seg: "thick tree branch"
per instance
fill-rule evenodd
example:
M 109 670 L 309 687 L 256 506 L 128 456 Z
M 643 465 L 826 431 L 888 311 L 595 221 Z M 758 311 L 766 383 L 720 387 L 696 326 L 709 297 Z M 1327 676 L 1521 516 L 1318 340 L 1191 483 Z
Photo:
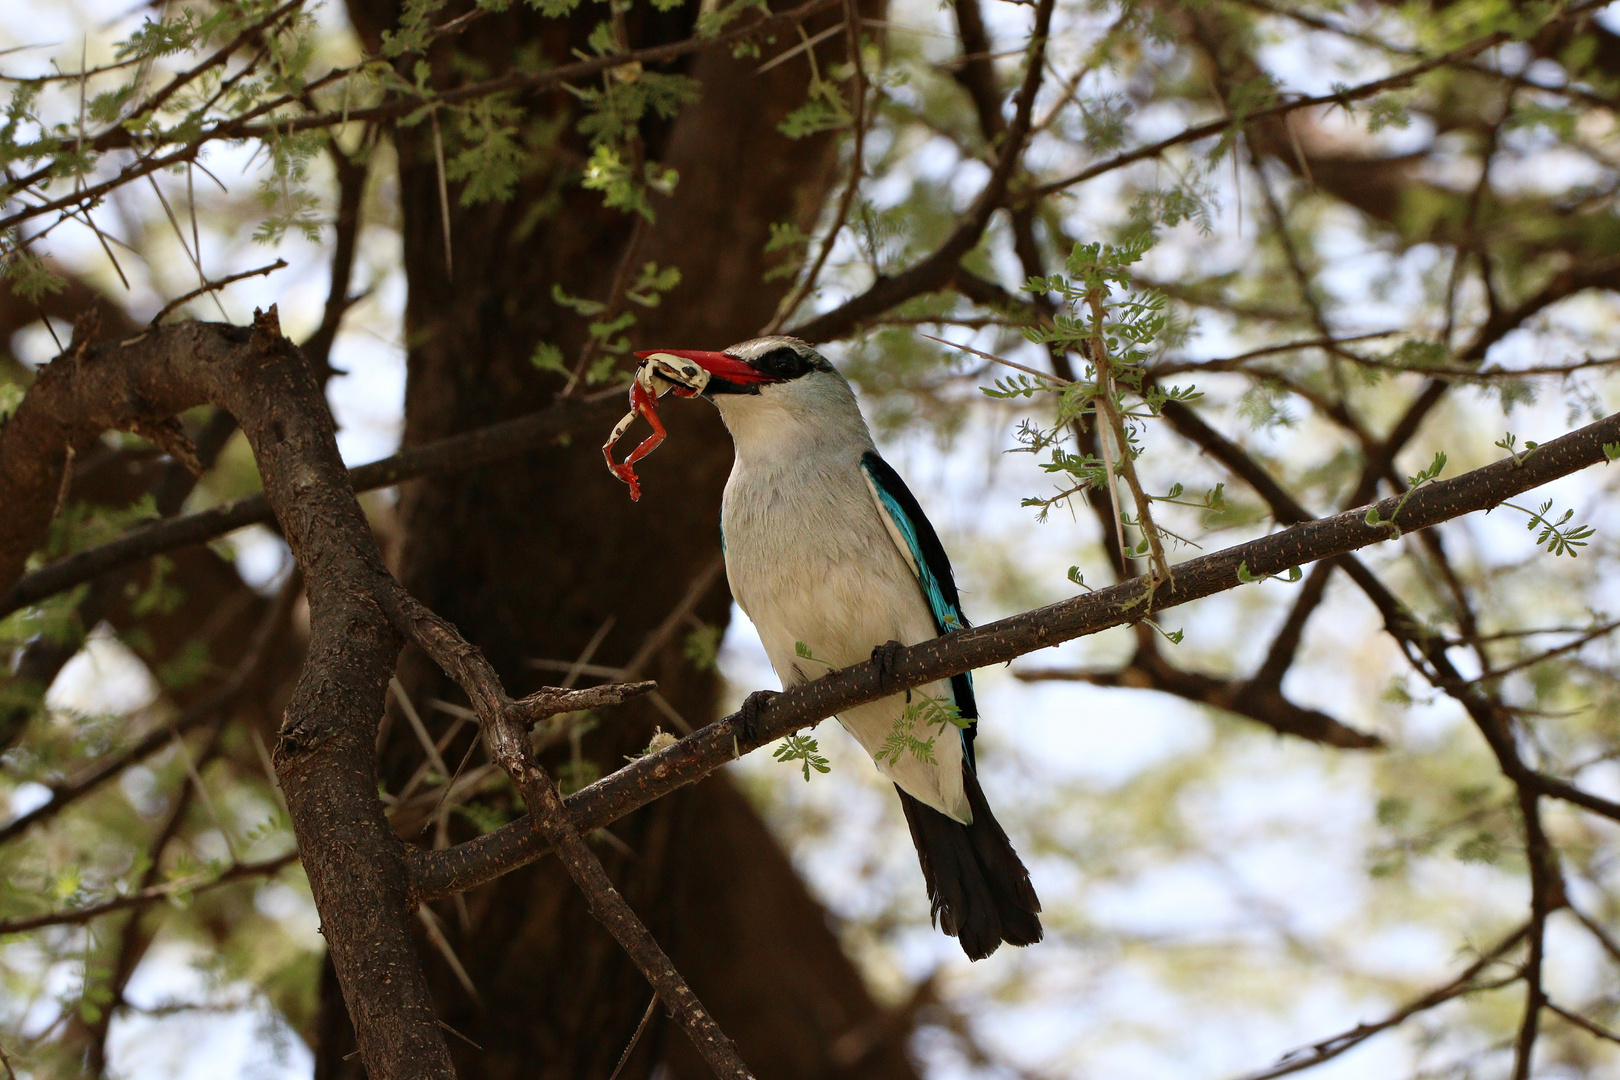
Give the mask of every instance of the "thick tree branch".
M 1385 744 L 1378 736 L 1357 730 L 1318 710 L 1303 707 L 1287 699 L 1275 686 L 1260 685 L 1259 680 L 1225 679 L 1172 666 L 1156 649 L 1139 650 L 1128 665 L 1116 670 L 1097 671 L 1066 669 L 1022 669 L 1014 672 L 1015 677 L 1024 682 L 1059 681 L 1082 682 L 1098 686 L 1152 689 L 1220 709 L 1256 721 L 1279 732 L 1325 745 L 1348 749 L 1380 748 Z
M 53 513 L 60 455 L 67 446 L 86 445 L 103 431 L 162 421 L 206 401 L 235 415 L 256 456 L 268 499 L 306 576 L 310 613 L 309 659 L 286 710 L 274 757 L 298 844 L 367 1067 L 377 1078 L 451 1077 L 453 1070 L 415 952 L 403 847 L 388 824 L 377 796 L 374 755 L 375 727 L 401 642 L 376 597 L 393 586 L 337 452 L 334 427 L 313 374 L 297 349 L 281 337 L 273 311 L 250 329 L 189 322 L 157 328 L 122 343 L 93 347 L 80 340 L 42 372 L 0 434 L 0 486 L 9 514 L 0 542 L 0 580 L 12 579 Z
M 1368 508 L 1357 508 L 1178 564 L 1173 582 L 1154 588 L 1142 577 L 900 650 L 889 667 L 865 661 L 780 694 L 760 710 L 757 742 L 744 739 L 736 716 L 714 723 L 586 788 L 566 800 L 578 830 L 596 829 L 639 807 L 702 778 L 735 757 L 854 706 L 974 668 L 988 666 L 1237 587 L 1240 566 L 1255 579 L 1279 574 L 1306 563 L 1331 558 L 1392 538 L 1389 521 L 1401 499 L 1389 498 L 1374 505 L 1382 525 L 1368 525 Z M 1620 441 L 1619 413 L 1541 445 L 1530 457 L 1500 461 L 1460 476 L 1426 485 L 1405 496 L 1397 524 L 1407 533 L 1497 505 L 1504 499 L 1605 460 L 1604 443 Z M 416 894 L 426 900 L 478 885 L 548 852 L 551 844 L 529 821 L 512 823 L 472 841 L 444 851 L 411 853 Z

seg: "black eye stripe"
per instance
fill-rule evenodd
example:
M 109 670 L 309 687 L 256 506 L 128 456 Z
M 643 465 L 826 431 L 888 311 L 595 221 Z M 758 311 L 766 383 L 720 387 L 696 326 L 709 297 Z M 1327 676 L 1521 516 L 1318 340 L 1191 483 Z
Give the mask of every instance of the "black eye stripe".
M 830 364 L 813 352 L 807 355 L 791 345 L 781 345 L 748 362 L 758 371 L 781 381 L 790 381 L 801 377 L 814 370 L 832 370 Z
M 789 380 L 799 377 L 809 370 L 808 362 L 792 346 L 781 346 L 763 355 L 754 362 L 754 366 L 763 373 L 785 380 Z

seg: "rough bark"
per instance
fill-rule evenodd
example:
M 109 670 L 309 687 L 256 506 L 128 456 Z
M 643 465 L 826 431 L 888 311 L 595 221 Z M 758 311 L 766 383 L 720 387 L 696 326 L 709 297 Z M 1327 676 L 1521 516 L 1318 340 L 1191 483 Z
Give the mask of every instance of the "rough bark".
M 718 501 L 730 463 L 729 442 L 711 411 L 667 409 L 672 442 L 642 470 L 648 495 L 636 505 L 604 468 L 592 437 L 454 477 L 418 480 L 404 497 L 402 577 L 409 590 L 483 648 L 514 695 L 546 681 L 525 659 L 574 659 L 611 617 L 595 662 L 623 665 L 679 602 L 689 581 L 655 554 L 670 551 L 700 567 L 718 553 Z M 611 877 L 761 1078 L 824 1075 L 846 1065 L 857 1076 L 911 1076 L 900 1033 L 848 1062 L 837 1057 L 838 1040 L 879 1013 L 815 904 L 745 800 L 718 778 L 618 824 L 613 831 L 627 851 L 597 846 Z M 583 345 L 583 321 L 551 300 L 554 284 L 574 295 L 606 300 L 634 226 L 569 177 L 585 148 L 566 126 L 556 158 L 522 181 L 513 202 L 462 208 L 451 189 L 454 277 L 447 276 L 431 135 L 424 127 L 399 133 L 410 299 L 406 444 L 417 445 L 546 406 L 560 386 L 528 363 L 537 342 L 557 343 L 571 360 Z M 657 200 L 657 224 L 644 230 L 632 260 L 680 267 L 683 283 L 654 311 L 639 311 L 638 346 L 719 347 L 750 336 L 770 319 L 785 284 L 762 285 L 770 223 L 790 220 L 811 228 L 837 164 L 834 137 L 787 141 L 774 126 L 804 99 L 807 67 L 801 59 L 756 78 L 757 62 L 713 49 L 678 68 L 701 82 L 701 97 L 672 123 L 643 125 L 646 155 L 680 171 L 675 198 Z M 441 924 L 483 1003 L 471 999 L 445 960 L 432 953 L 426 965 L 444 1021 L 482 1047 L 451 1043 L 462 1077 L 604 1076 L 612 1070 L 651 996 L 645 980 L 596 922 L 566 873 L 552 860 L 468 895 L 465 926 L 453 906 L 441 905 Z M 567 28 L 525 12 L 481 20 L 456 45 L 497 72 L 518 45 L 537 43 L 553 58 L 579 46 L 600 12 L 589 11 Z M 718 681 L 683 658 L 684 626 L 643 672 L 694 726 L 714 717 Z M 661 713 L 637 702 L 584 740 L 584 752 L 605 772 L 645 744 Z M 625 1076 L 644 1076 L 666 1055 L 679 1076 L 707 1073 L 660 1015 L 628 1064 Z M 633 47 L 684 37 L 696 7 L 660 17 L 639 4 L 627 17 Z M 327 1007 L 318 1070 L 321 1076 L 356 1076 L 342 1017 Z M 414 697 L 445 696 L 453 689 L 417 658 L 401 671 Z M 374 35 L 397 16 L 393 4 L 355 1 L 350 9 L 363 34 Z M 697 604 L 696 618 L 723 627 L 729 603 L 718 587 Z M 524 99 L 533 116 L 568 112 L 570 99 L 554 94 Z M 396 743 L 384 760 L 391 775 L 416 767 L 413 747 Z M 823 62 L 842 57 L 837 37 L 821 48 Z M 535 223 L 536 206 L 561 200 Z
M 105 429 L 161 431 L 177 413 L 209 401 L 237 417 L 257 459 L 272 506 L 309 583 L 310 657 L 289 702 L 276 747 L 276 768 L 340 982 L 355 1007 L 355 1028 L 366 1065 L 378 1078 L 448 1077 L 450 1064 L 407 927 L 409 892 L 403 847 L 389 828 L 378 803 L 372 746 L 386 682 L 400 641 L 375 597 L 392 584 L 364 517 L 347 486 L 331 420 L 309 367 L 296 348 L 280 336 L 273 313 L 257 319 L 252 329 L 192 323 L 154 329 L 120 343 L 96 348 L 78 338 L 41 375 L 0 433 L 0 475 L 16 481 L 6 520 L 0 523 L 0 551 L 32 549 L 50 517 L 68 448 L 87 449 Z

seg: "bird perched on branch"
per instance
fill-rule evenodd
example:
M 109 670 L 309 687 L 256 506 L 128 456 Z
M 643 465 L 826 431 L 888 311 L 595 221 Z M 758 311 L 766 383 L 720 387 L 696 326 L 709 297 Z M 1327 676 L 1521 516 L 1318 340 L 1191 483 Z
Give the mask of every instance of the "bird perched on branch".
M 668 350 L 640 353 L 641 358 L 672 356 L 695 362 L 710 374 L 702 393 L 716 405 L 735 443 L 735 462 L 722 499 L 722 541 L 732 594 L 757 627 L 769 658 L 785 689 L 869 657 L 884 662 L 896 649 L 967 627 L 945 550 L 912 493 L 878 453 L 849 384 L 824 357 L 799 339 L 769 336 L 735 345 L 723 352 Z M 1041 940 L 1040 907 L 1025 868 L 990 810 L 977 780 L 973 745 L 977 712 L 971 676 L 966 673 L 848 710 L 838 717 L 897 787 L 928 889 L 935 921 L 974 960 L 990 955 L 1003 941 L 1022 946 Z M 751 695 L 743 721 L 757 713 L 762 697 Z

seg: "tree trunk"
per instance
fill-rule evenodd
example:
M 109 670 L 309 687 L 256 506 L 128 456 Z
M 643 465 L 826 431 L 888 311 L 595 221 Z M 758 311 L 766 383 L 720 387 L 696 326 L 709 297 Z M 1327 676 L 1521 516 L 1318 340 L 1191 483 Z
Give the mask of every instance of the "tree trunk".
M 694 574 L 719 555 L 718 504 L 730 462 L 729 440 L 708 404 L 687 401 L 663 409 L 671 440 L 641 467 L 645 496 L 637 504 L 603 466 L 597 430 L 528 459 L 413 485 L 403 501 L 403 583 L 483 649 L 515 695 L 561 678 L 524 662 L 575 659 L 600 632 L 594 663 L 624 665 L 682 599 Z M 730 782 L 718 777 L 620 821 L 598 851 L 614 880 L 762 1079 L 829 1075 L 911 1077 L 902 1032 L 862 1043 L 880 1012 L 783 853 Z M 406 443 L 415 445 L 545 406 L 562 383 L 529 363 L 538 342 L 554 343 L 572 360 L 584 344 L 584 320 L 553 301 L 553 290 L 604 301 L 634 225 L 576 182 L 587 147 L 573 131 L 573 99 L 558 94 L 522 101 L 532 118 L 569 117 L 554 152 L 543 152 L 511 201 L 461 207 L 451 186 L 453 276 L 447 273 L 432 130 L 425 125 L 398 132 L 408 282 Z M 654 310 L 638 310 L 637 346 L 718 348 L 753 335 L 771 316 L 786 283 L 763 284 L 770 223 L 790 221 L 809 230 L 834 178 L 838 145 L 830 136 L 788 141 L 775 125 L 805 99 L 807 65 L 800 59 L 756 77 L 757 59 L 735 60 L 723 49 L 693 56 L 682 69 L 701 83 L 701 98 L 670 123 L 642 125 L 647 156 L 679 170 L 676 196 L 660 200 L 632 260 L 679 267 L 683 282 Z M 549 858 L 468 895 L 464 912 L 448 901 L 433 908 L 478 997 L 474 1000 L 442 954 L 424 940 L 422 951 L 442 1019 L 481 1048 L 451 1039 L 462 1077 L 607 1077 L 651 999 L 650 988 L 591 915 L 559 864 Z M 506 69 L 518 48 L 536 43 L 555 61 L 579 47 L 604 10 L 586 6 L 567 24 L 520 11 L 475 22 L 455 46 L 493 72 Z M 713 719 L 719 680 L 684 656 L 685 625 L 644 671 L 692 726 Z M 654 726 L 672 722 L 644 701 L 610 712 L 582 742 L 582 755 L 604 773 L 646 745 Z M 660 1013 L 622 1075 L 643 1078 L 662 1060 L 680 1077 L 707 1073 Z M 327 980 L 317 1075 L 358 1076 L 344 1016 Z M 633 47 L 688 35 L 696 7 L 661 15 L 640 4 L 627 17 Z M 428 666 L 408 657 L 401 674 L 418 704 L 453 692 Z M 393 789 L 421 758 L 404 722 L 385 756 Z M 370 41 L 397 16 L 391 2 L 351 0 L 353 19 Z M 693 611 L 708 626 L 725 626 L 730 598 L 716 585 Z M 843 58 L 842 36 L 822 46 L 824 62 Z M 448 56 L 433 56 L 441 86 L 452 81 Z M 452 768 L 468 744 L 458 740 L 445 755 Z M 445 716 L 423 715 L 438 733 Z

